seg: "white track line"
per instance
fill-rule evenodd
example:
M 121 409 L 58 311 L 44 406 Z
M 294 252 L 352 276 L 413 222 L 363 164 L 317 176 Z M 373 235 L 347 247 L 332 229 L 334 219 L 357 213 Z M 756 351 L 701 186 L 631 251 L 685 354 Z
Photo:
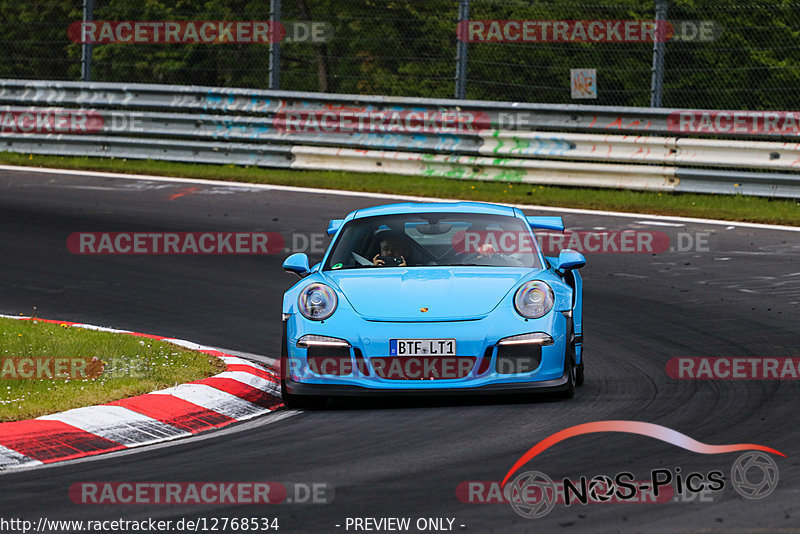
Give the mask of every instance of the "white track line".
M 0 170 L 29 172 L 136 180 L 144 180 L 160 182 L 198 184 L 256 189 L 342 196 L 351 196 L 392 200 L 402 200 L 416 202 L 443 202 L 466 201 L 462 199 L 444 199 L 404 195 L 300 187 L 279 185 L 246 183 L 190 178 L 183 178 L 103 172 L 6 165 L 0 165 Z M 800 232 L 800 227 L 697 218 L 608 211 L 533 205 L 511 204 L 496 202 L 494 203 L 529 210 L 629 218 L 650 219 L 714 225 L 734 226 L 770 230 Z
M 145 415 L 117 406 L 108 406 L 100 405 L 73 409 L 61 413 L 39 417 L 38 419 L 45 420 L 59 421 L 93 434 L 121 444 L 127 447 L 141 446 L 162 441 L 191 435 L 190 433 L 159 421 Z
M 641 221 L 637 221 L 638 224 L 649 225 L 661 226 L 676 227 L 683 227 L 685 224 L 677 223 L 673 223 L 655 220 L 643 220 Z

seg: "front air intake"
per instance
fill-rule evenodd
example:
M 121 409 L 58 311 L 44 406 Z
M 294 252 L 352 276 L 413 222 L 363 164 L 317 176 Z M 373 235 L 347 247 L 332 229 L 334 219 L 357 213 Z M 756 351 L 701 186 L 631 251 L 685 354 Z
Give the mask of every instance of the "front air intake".
M 541 346 L 533 344 L 519 344 L 517 345 L 499 345 L 497 348 L 497 354 L 495 370 L 498 374 L 510 374 L 529 373 L 535 371 L 539 366 L 541 362 Z
M 353 364 L 349 347 L 325 346 L 319 346 L 313 345 L 308 347 L 307 352 L 307 358 L 309 370 L 316 374 L 325 375 L 350 375 L 353 371 Z

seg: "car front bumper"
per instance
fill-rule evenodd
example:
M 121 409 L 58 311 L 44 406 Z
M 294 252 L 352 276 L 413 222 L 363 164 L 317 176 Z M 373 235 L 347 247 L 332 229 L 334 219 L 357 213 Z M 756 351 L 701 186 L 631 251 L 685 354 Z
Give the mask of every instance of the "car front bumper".
M 349 385 L 309 383 L 294 382 L 290 379 L 284 379 L 285 387 L 287 392 L 294 395 L 315 396 L 340 396 L 345 397 L 368 396 L 385 396 L 389 397 L 406 396 L 478 395 L 507 395 L 536 392 L 547 393 L 565 391 L 569 386 L 569 378 L 567 374 L 563 374 L 560 378 L 550 380 L 534 382 L 521 382 L 490 384 L 482 386 L 464 387 L 420 388 L 379 388 Z
M 486 318 L 469 321 L 435 322 L 378 322 L 359 320 L 314 322 L 297 315 L 291 316 L 284 324 L 285 332 L 282 363 L 284 385 L 289 393 L 300 395 L 333 395 L 352 396 L 370 394 L 403 395 L 468 394 L 505 394 L 529 391 L 559 391 L 569 388 L 564 362 L 571 317 L 553 310 L 541 319 L 526 320 L 510 309 L 496 310 Z M 394 379 L 381 377 L 375 366 L 380 360 L 391 361 L 389 339 L 427 339 L 454 338 L 457 344 L 456 358 L 471 358 L 474 362 L 468 373 L 455 378 L 427 379 Z M 539 362 L 535 368 L 516 373 L 500 373 L 498 341 L 505 338 L 531 332 L 544 332 L 553 339 L 553 345 L 537 347 Z M 350 345 L 342 355 L 353 364 L 344 374 L 323 374 L 308 358 L 309 350 L 297 346 L 298 339 L 307 334 L 319 335 L 346 340 Z M 393 357 L 406 363 L 408 357 Z

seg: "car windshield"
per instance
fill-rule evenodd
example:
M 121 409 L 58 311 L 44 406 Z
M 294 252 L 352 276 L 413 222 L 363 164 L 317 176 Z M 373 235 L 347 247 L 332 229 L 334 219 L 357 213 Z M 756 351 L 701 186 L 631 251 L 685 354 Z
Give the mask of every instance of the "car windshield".
M 345 224 L 323 269 L 330 270 L 389 267 L 461 266 L 477 266 L 541 268 L 534 236 L 525 223 L 516 217 L 466 213 L 420 213 L 379 216 L 354 219 Z

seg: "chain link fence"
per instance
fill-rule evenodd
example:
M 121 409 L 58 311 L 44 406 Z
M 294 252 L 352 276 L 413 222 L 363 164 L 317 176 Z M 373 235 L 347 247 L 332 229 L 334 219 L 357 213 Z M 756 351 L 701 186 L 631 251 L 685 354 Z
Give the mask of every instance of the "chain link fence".
M 624 33 L 625 21 L 652 24 L 656 17 L 656 0 L 606 0 L 601 4 L 568 1 L 468 0 L 468 20 L 459 24 L 459 0 L 280 0 L 280 20 L 291 32 L 279 37 L 280 90 L 453 98 L 455 90 L 459 43 L 466 52 L 465 97 L 470 99 L 529 102 L 640 106 L 650 106 L 655 41 L 664 40 L 663 106 L 676 108 L 800 110 L 800 4 L 789 1 L 727 3 L 714 0 L 665 0 L 667 11 L 664 38 L 647 39 Z M 251 40 L 195 42 L 189 40 L 165 43 L 151 38 L 136 42 L 97 42 L 92 45 L 91 80 L 259 88 L 269 88 L 270 54 L 276 46 Z M 0 0 L 1 37 L 0 78 L 80 80 L 83 45 L 74 25 L 82 21 L 84 2 L 73 0 Z M 94 21 L 268 21 L 277 0 L 186 0 L 181 2 L 94 0 Z M 323 39 L 303 38 L 310 25 L 292 25 L 293 21 L 324 23 L 329 29 Z M 523 38 L 524 20 L 535 29 Z M 622 39 L 617 39 L 614 23 L 620 23 Z

